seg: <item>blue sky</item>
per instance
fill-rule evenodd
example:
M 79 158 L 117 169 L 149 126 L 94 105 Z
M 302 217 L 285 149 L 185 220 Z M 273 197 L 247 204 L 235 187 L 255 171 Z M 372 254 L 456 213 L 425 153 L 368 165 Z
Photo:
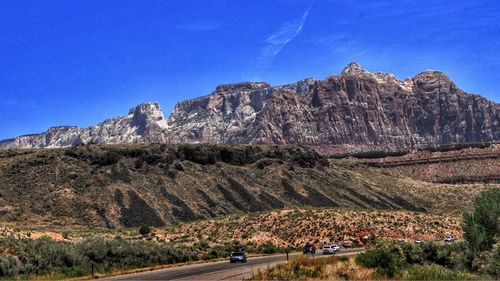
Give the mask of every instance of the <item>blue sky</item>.
M 370 71 L 392 72 L 399 78 L 410 77 L 426 69 L 444 70 L 464 91 L 481 94 L 499 103 L 500 59 L 500 1 L 427 0 L 367 1 L 296 1 L 292 0 L 260 1 L 226 0 L 172 1 L 53 1 L 5 0 L 0 2 L 0 139 L 44 131 L 50 126 L 63 125 L 89 126 L 110 117 L 126 114 L 130 107 L 145 101 L 159 101 L 167 116 L 177 101 L 208 94 L 219 84 L 251 80 L 267 81 L 273 84 L 284 84 L 308 77 L 320 79 L 339 72 L 348 62 L 357 61 Z

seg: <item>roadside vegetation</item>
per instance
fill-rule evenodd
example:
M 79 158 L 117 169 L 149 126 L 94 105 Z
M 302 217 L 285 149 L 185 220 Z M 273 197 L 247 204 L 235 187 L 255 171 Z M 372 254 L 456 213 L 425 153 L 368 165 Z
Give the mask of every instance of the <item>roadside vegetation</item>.
M 58 279 L 87 276 L 93 274 L 100 275 L 140 268 L 152 267 L 203 260 L 226 259 L 232 251 L 242 248 L 250 255 L 273 254 L 297 250 L 293 248 L 278 246 L 270 242 L 258 244 L 252 243 L 242 243 L 236 239 L 217 244 L 201 240 L 195 243 L 169 243 L 157 238 L 156 229 L 145 226 L 132 230 L 120 230 L 113 232 L 72 232 L 64 231 L 60 236 L 51 231 L 52 236 L 33 237 L 32 233 L 12 232 L 0 238 L 0 280 L 22 279 Z
M 139 268 L 201 260 L 210 260 L 228 257 L 231 251 L 241 247 L 249 254 L 272 254 L 295 250 L 307 241 L 318 243 L 328 240 L 337 242 L 345 247 L 364 245 L 370 247 L 369 251 L 355 258 L 297 259 L 256 275 L 254 279 L 299 279 L 330 278 L 353 279 L 406 279 L 410 280 L 433 279 L 465 279 L 500 278 L 499 222 L 500 212 L 500 189 L 492 189 L 476 197 L 473 211 L 464 214 L 462 227 L 465 241 L 448 244 L 429 242 L 418 244 L 380 239 L 371 240 L 370 232 L 375 237 L 405 238 L 400 235 L 407 234 L 406 241 L 416 239 L 439 240 L 450 234 L 461 238 L 459 222 L 446 223 L 444 217 L 427 214 L 390 211 L 374 211 L 327 209 L 286 210 L 248 215 L 233 215 L 217 219 L 168 226 L 164 228 L 143 227 L 108 230 L 46 232 L 50 236 L 40 237 L 41 231 L 27 231 L 4 228 L 0 233 L 0 279 L 58 279 L 91 275 L 93 266 L 94 273 L 99 275 Z M 321 234 L 324 229 L 331 230 Z M 297 237 L 297 232 L 304 236 Z M 419 233 L 427 233 L 421 237 Z
M 313 260 L 302 256 L 285 264 L 279 265 L 264 272 L 257 273 L 252 279 L 257 280 L 290 280 L 333 279 L 337 278 L 355 280 L 380 279 L 413 280 L 483 280 L 500 279 L 500 189 L 493 189 L 480 194 L 475 200 L 474 210 L 470 213 L 464 213 L 463 229 L 465 241 L 446 244 L 434 242 L 414 243 L 401 242 L 392 240 L 379 240 L 366 252 L 358 255 L 354 258 L 339 258 L 333 257 Z
M 76 243 L 72 243 L 61 241 L 55 241 L 48 237 L 44 237 L 40 239 L 19 239 L 11 236 L 0 239 L 0 253 L 0 279 L 27 279 L 37 276 L 45 276 L 49 279 L 58 279 L 90 275 L 94 266 L 94 273 L 108 273 L 115 270 L 145 267 L 163 264 L 169 264 L 192 261 L 198 259 L 197 254 L 191 250 L 179 248 L 174 248 L 148 241 L 132 241 L 120 239 L 109 240 L 101 238 L 89 238 Z
M 300 256 L 289 260 L 291 261 L 285 264 L 280 264 L 266 271 L 260 271 L 253 276 L 250 280 L 300 280 L 323 279 L 366 280 L 372 279 L 374 276 L 375 270 L 366 268 L 361 266 L 356 263 L 354 258 L 350 257 L 340 257 L 332 256 L 325 258 L 318 258 L 314 259 L 304 256 Z
M 400 238 L 403 233 L 412 233 L 409 239 L 441 239 L 447 235 L 462 236 L 459 232 L 460 225 L 458 221 L 435 215 L 400 211 L 354 210 L 325 208 L 293 209 L 251 214 L 236 214 L 215 219 L 169 225 L 165 227 L 152 227 L 145 225 L 136 228 L 100 229 L 22 229 L 6 226 L 0 227 L 0 279 L 27 278 L 44 278 L 53 279 L 84 276 L 89 276 L 94 264 L 94 273 L 100 275 L 140 268 L 160 266 L 191 261 L 226 259 L 232 251 L 241 248 L 251 256 L 299 251 L 306 242 L 314 242 L 319 247 L 323 241 L 335 242 L 344 247 L 354 247 L 370 244 L 375 236 Z

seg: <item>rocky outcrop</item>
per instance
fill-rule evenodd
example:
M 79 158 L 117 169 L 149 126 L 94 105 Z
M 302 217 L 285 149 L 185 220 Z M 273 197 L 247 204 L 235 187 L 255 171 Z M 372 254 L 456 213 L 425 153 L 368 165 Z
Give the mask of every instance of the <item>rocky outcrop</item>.
M 126 116 L 109 119 L 95 126 L 84 128 L 73 126 L 68 126 L 52 127 L 45 132 L 40 134 L 26 135 L 0 142 L 0 148 L 48 148 L 65 147 L 85 143 L 107 144 L 130 143 L 152 143 L 165 142 L 166 138 L 165 131 L 167 124 L 160 107 L 157 103 L 145 103 L 132 108 Z
M 108 120 L 96 126 L 84 129 L 73 127 L 57 127 L 38 135 L 24 136 L 0 142 L 0 147 L 57 147 L 89 142 L 104 143 L 166 142 L 171 143 L 207 143 L 300 144 L 314 147 L 319 151 L 327 153 L 332 150 L 393 149 L 409 148 L 451 143 L 482 142 L 500 140 L 500 106 L 480 96 L 464 93 L 441 71 L 425 71 L 412 78 L 401 80 L 388 73 L 370 73 L 358 64 L 352 62 L 338 75 L 330 76 L 323 80 L 306 79 L 285 86 L 273 86 L 264 82 L 248 82 L 218 86 L 214 92 L 209 95 L 177 103 L 168 120 L 164 120 L 159 105 L 152 103 L 141 105 L 130 111 L 129 115 Z

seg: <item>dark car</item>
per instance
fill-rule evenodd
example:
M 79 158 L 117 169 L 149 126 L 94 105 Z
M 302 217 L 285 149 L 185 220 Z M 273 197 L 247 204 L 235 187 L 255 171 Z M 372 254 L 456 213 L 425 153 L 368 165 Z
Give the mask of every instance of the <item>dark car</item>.
M 303 249 L 303 254 L 315 254 L 316 250 L 316 246 L 313 244 L 306 244 Z
M 230 263 L 241 262 L 245 262 L 247 261 L 246 254 L 244 252 L 240 251 L 238 252 L 232 252 L 230 258 Z

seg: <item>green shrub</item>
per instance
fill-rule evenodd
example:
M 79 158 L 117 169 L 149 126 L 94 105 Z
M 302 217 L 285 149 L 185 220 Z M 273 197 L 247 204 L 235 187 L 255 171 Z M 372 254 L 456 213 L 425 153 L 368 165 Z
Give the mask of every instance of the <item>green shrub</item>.
M 19 261 L 16 257 L 11 256 L 1 257 L 0 255 L 0 277 L 17 277 L 19 273 L 21 266 L 20 262 Z
M 61 274 L 67 277 L 76 277 L 90 274 L 91 267 L 94 263 L 96 272 L 108 272 L 114 269 L 151 266 L 157 264 L 169 264 L 198 259 L 194 252 L 183 249 L 174 249 L 157 243 L 144 241 L 114 240 L 108 240 L 101 238 L 89 238 L 77 243 L 59 242 L 46 237 L 37 240 L 27 239 L 17 239 L 13 237 L 8 237 L 0 240 L 0 249 L 10 254 L 5 257 L 0 257 L 0 279 L 5 278 L 11 279 L 19 276 L 24 279 L 29 276 L 38 275 Z
M 231 247 L 226 245 L 226 246 L 217 245 L 208 249 L 208 250 L 207 254 L 203 256 L 203 259 L 206 260 L 215 259 L 223 257 L 229 257 L 230 254 L 232 250 Z
M 361 265 L 368 268 L 376 268 L 378 273 L 384 276 L 391 278 L 400 272 L 404 265 L 404 260 L 403 258 L 396 248 L 379 248 L 363 253 L 359 254 L 356 258 L 356 262 Z
M 486 266 L 485 271 L 488 274 L 496 278 L 496 279 L 500 279 L 500 245 L 497 245 L 496 248 L 491 255 L 489 264 Z
M 405 259 L 406 263 L 411 264 L 422 264 L 424 261 L 424 252 L 422 247 L 418 245 L 416 245 L 412 243 L 402 243 L 401 248 L 405 257 Z
M 259 248 L 260 252 L 264 254 L 272 254 L 276 253 L 281 252 L 280 249 L 270 242 L 267 242 Z
M 201 240 L 197 242 L 193 245 L 193 248 L 197 250 L 201 250 L 202 251 L 210 248 L 210 246 L 208 242 L 204 240 Z
M 433 264 L 428 264 L 424 265 L 416 265 L 410 266 L 407 270 L 406 274 L 403 279 L 410 280 L 480 280 L 479 276 L 474 275 L 463 271 L 451 270 L 439 265 Z
M 107 151 L 103 154 L 94 155 L 93 159 L 92 160 L 92 164 L 98 165 L 101 166 L 106 166 L 118 163 L 121 158 L 122 158 L 122 154 L 119 151 L 115 150 L 111 150 Z

